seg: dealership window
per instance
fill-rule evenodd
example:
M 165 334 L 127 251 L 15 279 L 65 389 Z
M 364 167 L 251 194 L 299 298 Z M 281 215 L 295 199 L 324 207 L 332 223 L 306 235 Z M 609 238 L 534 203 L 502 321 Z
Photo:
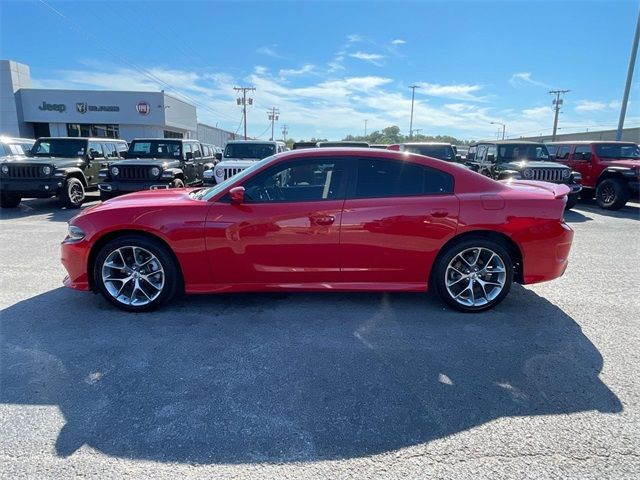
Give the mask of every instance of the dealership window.
M 184 135 L 182 133 L 165 130 L 164 131 L 164 138 L 183 138 Z
M 87 124 L 67 124 L 67 135 L 70 137 L 88 137 L 111 138 L 119 138 L 119 125 Z

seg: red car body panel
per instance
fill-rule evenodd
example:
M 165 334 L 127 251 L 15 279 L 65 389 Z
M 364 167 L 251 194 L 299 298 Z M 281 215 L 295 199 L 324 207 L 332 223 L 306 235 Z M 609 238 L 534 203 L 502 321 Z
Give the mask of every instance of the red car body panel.
M 500 183 L 456 165 L 422 156 L 386 150 L 328 149 L 298 150 L 278 155 L 255 173 L 283 161 L 320 156 L 377 157 L 418 163 L 450 173 L 455 179 L 454 194 L 277 203 L 227 203 L 219 201 L 229 189 L 242 184 L 243 180 L 230 183 L 227 188 L 208 201 L 193 199 L 185 189 L 140 192 L 122 196 L 86 210 L 70 222 L 85 231 L 85 238 L 75 242 L 65 240 L 62 245 L 62 261 L 68 273 L 64 285 L 88 291 L 93 286 L 91 261 L 98 247 L 112 236 L 127 231 L 151 234 L 168 244 L 178 260 L 187 293 L 203 293 L 227 291 L 255 291 L 285 289 L 320 290 L 426 290 L 433 262 L 444 245 L 458 235 L 476 231 L 490 231 L 505 235 L 515 243 L 522 254 L 524 283 L 533 283 L 557 278 L 565 271 L 573 232 L 561 219 L 568 187 L 537 182 Z

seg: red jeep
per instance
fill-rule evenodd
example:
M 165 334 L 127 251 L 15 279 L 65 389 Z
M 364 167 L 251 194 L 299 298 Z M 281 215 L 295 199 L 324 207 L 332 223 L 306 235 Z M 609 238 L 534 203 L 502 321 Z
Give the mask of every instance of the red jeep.
M 599 141 L 576 141 L 574 142 L 555 142 L 546 144 L 550 153 L 554 156 L 556 161 L 569 166 L 575 171 L 582 175 L 581 198 L 591 198 L 595 196 L 598 204 L 602 209 L 616 210 L 624 207 L 633 191 L 637 195 L 640 183 L 640 148 L 637 143 L 627 142 Z

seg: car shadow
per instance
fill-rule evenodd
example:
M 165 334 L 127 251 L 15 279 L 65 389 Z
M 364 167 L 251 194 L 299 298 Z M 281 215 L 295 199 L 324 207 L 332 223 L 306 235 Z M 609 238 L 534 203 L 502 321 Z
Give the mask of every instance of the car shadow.
M 591 199 L 580 199 L 578 203 L 574 208 L 575 209 L 584 211 L 589 213 L 593 213 L 616 218 L 623 218 L 635 220 L 640 220 L 640 205 L 636 202 L 629 202 L 624 207 L 619 210 L 607 210 L 600 208 L 595 200 Z
M 9 208 L 0 209 L 0 220 L 4 220 L 24 218 L 34 216 L 46 215 L 46 219 L 51 221 L 66 222 L 86 208 L 96 205 L 99 200 L 99 194 L 92 192 L 87 194 L 86 202 L 78 209 L 71 209 L 61 208 L 58 198 L 40 199 L 29 199 L 23 200 L 17 208 Z
M 599 352 L 569 315 L 531 291 L 516 285 L 507 300 L 493 311 L 475 315 L 452 312 L 430 296 L 419 294 L 310 294 L 232 294 L 185 298 L 160 311 L 148 314 L 127 314 L 116 310 L 99 297 L 59 288 L 8 307 L 0 315 L 2 368 L 0 402 L 15 404 L 57 405 L 67 421 L 58 434 L 54 452 L 64 458 L 85 444 L 110 456 L 196 464 L 311 461 L 360 457 L 427 442 L 508 416 L 563 415 L 592 410 L 608 413 L 622 412 L 621 401 L 599 378 L 604 362 Z
M 580 223 L 592 221 L 592 217 L 587 216 L 582 213 L 574 209 L 569 210 L 565 210 L 564 217 L 565 221 L 569 223 Z

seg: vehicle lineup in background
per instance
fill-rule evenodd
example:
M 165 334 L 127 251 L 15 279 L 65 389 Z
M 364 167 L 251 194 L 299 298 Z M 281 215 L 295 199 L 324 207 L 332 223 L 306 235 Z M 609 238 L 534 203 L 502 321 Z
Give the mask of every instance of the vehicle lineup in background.
M 566 208 L 571 209 L 578 201 L 580 192 L 582 188 L 580 173 L 573 171 L 567 166 L 553 162 L 545 144 L 537 142 L 532 142 L 512 140 L 505 141 L 479 142 L 470 147 L 465 164 L 475 171 L 496 180 L 534 180 L 566 185 L 571 189 L 567 201 Z
M 195 140 L 179 139 L 165 139 L 150 138 L 146 139 L 133 139 L 125 155 L 126 159 L 111 164 L 99 173 L 102 181 L 99 186 L 101 199 L 105 201 L 115 196 L 142 190 L 165 188 L 181 188 L 187 186 L 197 186 L 202 184 L 204 171 L 213 168 L 218 159 L 219 154 L 213 145 L 205 144 Z
M 16 208 L 23 198 L 49 198 L 55 196 L 59 197 L 62 206 L 68 208 L 79 208 L 85 200 L 85 191 L 97 189 L 99 179 L 99 171 L 113 162 L 121 159 L 123 154 L 127 149 L 127 144 L 124 140 L 100 138 L 56 137 L 42 137 L 35 142 L 27 157 L 8 157 L 0 160 L 0 185 L 1 207 L 6 208 Z
M 630 142 L 594 141 L 578 141 L 576 142 L 555 142 L 546 144 L 556 161 L 566 165 L 575 171 L 580 173 L 582 177 L 582 186 L 581 197 L 588 199 L 595 197 L 598 204 L 602 209 L 615 210 L 624 207 L 634 191 L 637 196 L 640 187 L 640 148 L 637 144 Z
M 386 148 L 390 150 L 404 151 L 418 154 L 450 162 L 461 162 L 461 156 L 457 155 L 455 147 L 448 143 L 430 142 L 416 142 L 414 143 L 391 144 Z
M 463 311 L 483 311 L 496 305 L 506 297 L 513 281 L 526 284 L 548 281 L 564 274 L 574 232 L 562 221 L 568 189 L 567 185 L 525 181 L 497 182 L 454 164 L 414 154 L 377 149 L 323 149 L 298 150 L 271 156 L 211 188 L 145 191 L 119 197 L 81 213 L 70 222 L 67 236 L 62 245 L 62 261 L 68 273 L 63 283 L 71 288 L 100 292 L 110 303 L 129 311 L 147 311 L 171 300 L 176 294 L 274 290 L 409 291 L 422 292 L 433 288 L 448 305 Z
M 218 164 L 204 173 L 204 183 L 210 185 L 223 182 L 259 161 L 272 155 L 286 151 L 286 146 L 284 142 L 278 141 L 242 140 L 230 141 L 226 144 L 222 158 Z

